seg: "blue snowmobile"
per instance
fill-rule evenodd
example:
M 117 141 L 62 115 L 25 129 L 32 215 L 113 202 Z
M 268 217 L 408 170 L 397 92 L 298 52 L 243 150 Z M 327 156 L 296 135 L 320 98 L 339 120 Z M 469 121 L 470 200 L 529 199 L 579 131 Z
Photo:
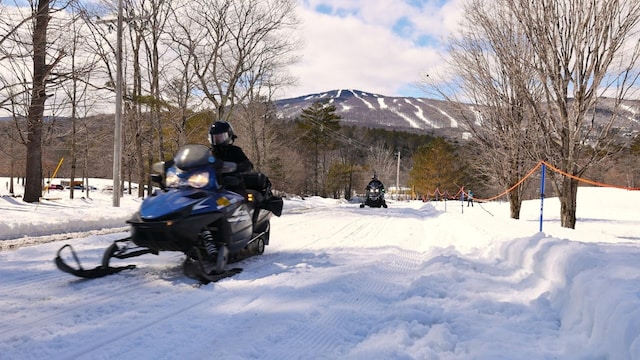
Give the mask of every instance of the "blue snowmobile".
M 158 254 L 162 251 L 180 251 L 186 255 L 183 265 L 184 274 L 205 283 L 217 281 L 240 272 L 240 268 L 227 269 L 227 264 L 258 254 L 262 254 L 269 243 L 270 229 L 270 216 L 281 216 L 283 205 L 282 197 L 272 195 L 270 182 L 264 174 L 257 172 L 234 175 L 228 175 L 235 170 L 235 163 L 223 162 L 215 158 L 207 146 L 190 144 L 183 147 L 178 151 L 172 161 L 154 164 L 154 170 L 160 174 L 152 175 L 152 180 L 162 188 L 143 200 L 139 209 L 128 222 L 131 226 L 130 237 L 114 241 L 104 252 L 101 265 L 93 269 L 83 269 L 73 248 L 68 244 L 59 249 L 55 261 L 60 270 L 84 278 L 98 278 L 136 267 L 133 265 L 113 267 L 109 265 L 111 258 L 123 259 L 149 254 Z M 64 259 L 62 252 L 68 248 L 78 268 L 71 267 Z

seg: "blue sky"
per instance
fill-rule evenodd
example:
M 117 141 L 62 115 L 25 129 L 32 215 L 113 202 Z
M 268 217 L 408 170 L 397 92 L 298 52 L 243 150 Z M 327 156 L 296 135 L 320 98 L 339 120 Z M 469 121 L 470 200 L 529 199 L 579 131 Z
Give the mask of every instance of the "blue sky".
M 299 85 L 287 89 L 283 97 L 292 97 L 338 89 L 356 89 L 389 96 L 427 96 L 413 84 L 421 81 L 425 74 L 435 74 L 444 68 L 444 45 L 446 38 L 456 31 L 462 0 L 298 0 L 298 15 L 301 22 L 300 33 L 303 43 L 300 52 L 301 62 L 291 67 L 291 74 L 297 78 Z

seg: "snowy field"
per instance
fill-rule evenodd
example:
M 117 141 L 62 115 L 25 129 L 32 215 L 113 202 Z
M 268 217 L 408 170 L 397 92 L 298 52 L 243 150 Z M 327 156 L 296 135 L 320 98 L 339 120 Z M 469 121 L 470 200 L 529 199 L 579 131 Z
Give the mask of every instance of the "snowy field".
M 545 199 L 543 232 L 539 232 L 540 200 L 525 201 L 520 221 L 508 219 L 508 203 L 502 202 L 461 206 L 461 202 L 433 203 L 388 201 L 389 209 L 359 208 L 357 203 L 317 198 L 285 200 L 284 216 L 272 219 L 271 243 L 263 254 L 237 264 L 245 270 L 234 277 L 200 287 L 181 273 L 181 253 L 165 253 L 112 262 L 116 264 L 135 263 L 138 268 L 100 279 L 82 280 L 57 270 L 53 261 L 58 247 L 71 243 L 89 268 L 98 265 L 104 249 L 114 240 L 128 236 L 125 221 L 137 208 L 141 200 L 126 196 L 118 209 L 113 207 L 110 193 L 94 190 L 89 197 L 69 200 L 67 190 L 52 190 L 40 204 L 27 204 L 18 199 L 0 196 L 0 359 L 474 359 L 640 359 L 640 193 L 614 189 L 579 188 L 577 230 L 560 228 L 558 199 Z M 3 178 L 0 195 L 6 194 Z

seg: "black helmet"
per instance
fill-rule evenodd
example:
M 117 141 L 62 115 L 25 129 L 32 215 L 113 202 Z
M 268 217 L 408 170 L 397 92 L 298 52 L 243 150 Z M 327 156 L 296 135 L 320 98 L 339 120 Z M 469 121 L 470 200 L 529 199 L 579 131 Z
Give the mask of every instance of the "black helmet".
M 236 137 L 231 126 L 228 122 L 224 121 L 216 121 L 211 127 L 209 133 L 209 140 L 212 146 L 216 146 L 220 145 L 224 146 L 232 143 Z

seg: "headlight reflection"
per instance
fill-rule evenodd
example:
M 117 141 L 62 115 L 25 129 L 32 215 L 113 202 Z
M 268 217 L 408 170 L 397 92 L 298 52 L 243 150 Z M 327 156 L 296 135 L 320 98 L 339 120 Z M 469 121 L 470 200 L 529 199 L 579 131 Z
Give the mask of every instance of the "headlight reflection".
M 187 182 L 189 186 L 196 188 L 201 188 L 207 186 L 209 182 L 209 173 L 207 172 L 200 172 L 192 175 L 188 178 Z
M 180 187 L 187 186 L 195 188 L 203 188 L 209 184 L 209 173 L 206 171 L 198 172 L 191 175 L 187 178 L 182 178 L 173 170 L 169 170 L 166 174 L 165 182 L 168 187 Z

